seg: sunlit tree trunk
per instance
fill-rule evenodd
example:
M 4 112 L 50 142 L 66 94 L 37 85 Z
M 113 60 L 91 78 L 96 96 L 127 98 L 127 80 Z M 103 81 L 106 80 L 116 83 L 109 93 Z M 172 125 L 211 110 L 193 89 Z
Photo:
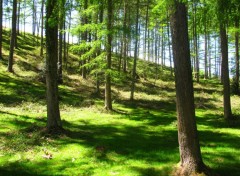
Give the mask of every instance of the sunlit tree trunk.
M 173 49 L 174 62 L 175 74 L 176 96 L 177 109 L 178 123 L 178 136 L 180 155 L 180 167 L 177 175 L 196 175 L 194 174 L 205 172 L 206 168 L 202 160 L 199 143 L 196 123 L 194 102 L 193 87 L 192 75 L 189 42 L 188 35 L 187 14 L 187 10 L 185 4 L 176 0 L 172 8 L 172 13 L 170 18 L 172 35 Z

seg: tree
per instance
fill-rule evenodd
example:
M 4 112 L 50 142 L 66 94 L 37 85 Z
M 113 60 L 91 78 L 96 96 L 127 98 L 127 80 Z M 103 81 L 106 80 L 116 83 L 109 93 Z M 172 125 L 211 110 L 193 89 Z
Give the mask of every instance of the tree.
M 227 119 L 231 119 L 232 117 L 231 107 L 230 94 L 230 86 L 229 75 L 228 56 L 228 41 L 226 27 L 227 22 L 225 16 L 223 16 L 224 14 L 227 15 L 227 8 L 228 2 L 226 1 L 218 0 L 217 2 L 217 6 L 219 11 L 218 15 L 219 21 L 220 31 L 221 47 L 222 65 L 222 76 L 223 88 L 223 92 L 224 114 L 224 118 Z
M 44 48 L 43 44 L 44 46 L 43 42 L 43 38 L 44 24 L 44 8 L 45 0 L 42 0 L 41 5 L 41 41 L 40 48 L 41 46 L 40 51 L 40 56 L 43 56 L 43 49 Z
M 135 40 L 134 55 L 134 60 L 132 74 L 131 92 L 130 96 L 130 100 L 133 101 L 134 99 L 135 86 L 136 78 L 136 73 L 137 61 L 138 45 L 138 31 L 139 21 L 138 23 L 139 17 L 139 0 L 137 0 L 136 9 L 137 9 L 136 16 L 135 34 Z
M 194 101 L 193 86 L 191 66 L 190 56 L 190 52 L 188 34 L 187 14 L 186 5 L 181 1 L 177 1 L 175 0 L 171 7 L 172 7 L 172 11 L 170 19 L 172 35 L 173 51 L 174 60 L 175 76 L 176 93 L 177 101 L 176 100 L 177 106 L 178 128 L 178 137 L 181 163 L 180 167 L 178 171 L 178 175 L 193 175 L 203 172 L 208 175 L 208 171 L 202 160 L 199 143 L 196 123 Z
M 110 110 L 112 110 L 112 106 L 111 89 L 111 76 L 110 74 L 111 70 L 111 66 L 112 48 L 112 32 L 111 34 L 112 28 L 112 23 L 113 9 L 113 4 L 112 0 L 107 0 L 107 29 L 108 33 L 107 34 L 106 51 L 107 57 L 106 55 L 107 63 L 107 69 L 105 75 L 105 109 Z
M 2 18 L 3 14 L 3 0 L 0 0 L 0 59 L 2 59 L 2 27 L 3 25 L 2 26 L 3 20 Z
M 58 57 L 58 48 L 57 50 L 58 44 L 58 10 L 57 8 L 58 4 L 58 0 L 47 0 L 46 3 L 46 25 L 45 23 L 46 31 L 46 49 L 47 53 L 46 60 L 46 71 L 47 103 L 47 128 L 50 133 L 55 132 L 62 129 L 62 125 L 61 121 L 59 108 L 58 91 L 58 76 L 57 71 L 58 71 L 57 67 Z
M 10 47 L 9 55 L 8 66 L 8 72 L 13 72 L 13 58 L 14 50 L 16 35 L 16 28 L 17 12 L 17 0 L 13 0 L 13 4 L 12 17 L 12 28 L 11 32 Z
M 63 70 L 62 62 L 63 58 L 63 34 L 64 34 L 63 30 L 65 18 L 64 16 L 65 14 L 65 0 L 59 0 L 59 7 L 60 5 L 59 14 L 59 40 L 58 57 L 58 81 L 61 85 L 63 82 L 62 74 Z

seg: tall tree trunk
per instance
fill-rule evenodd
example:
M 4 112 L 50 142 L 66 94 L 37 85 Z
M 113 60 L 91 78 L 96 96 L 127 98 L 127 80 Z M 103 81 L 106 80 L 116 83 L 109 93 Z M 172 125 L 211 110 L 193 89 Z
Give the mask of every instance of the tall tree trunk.
M 13 4 L 12 17 L 12 28 L 11 33 L 10 48 L 9 54 L 8 67 L 8 72 L 13 72 L 13 60 L 14 48 L 16 37 L 16 28 L 17 12 L 17 0 L 13 0 Z
M 46 21 L 45 25 L 46 29 L 46 48 L 47 52 L 46 61 L 46 76 L 47 98 L 47 128 L 49 132 L 54 132 L 62 128 L 62 124 L 61 121 L 59 108 L 58 91 L 58 78 L 57 73 L 58 51 L 57 46 L 58 48 L 58 16 L 57 11 L 58 13 L 57 5 L 58 7 L 58 1 L 56 0 L 47 0 L 46 5 Z
M 87 72 L 85 64 L 86 66 L 86 60 L 85 57 L 82 61 L 82 78 L 85 79 L 86 79 L 86 74 Z M 83 39 L 86 43 L 87 42 L 88 36 L 88 32 L 86 29 L 82 34 L 82 41 Z M 82 23 L 84 25 L 86 25 L 88 22 L 88 17 L 85 13 L 83 16 Z M 86 11 L 88 7 L 88 0 L 84 0 L 84 6 L 83 4 L 84 8 L 84 11 Z
M 43 42 L 43 38 L 44 24 L 44 8 L 45 0 L 42 0 L 41 9 L 41 42 L 40 46 L 41 44 L 40 52 L 40 56 L 43 56 L 43 50 L 44 46 Z
M 18 5 L 17 12 L 18 10 L 17 15 L 17 31 L 16 31 L 18 36 L 19 34 L 20 36 L 20 19 L 21 5 L 21 1 L 20 0 L 18 1 Z
M 131 92 L 130 96 L 130 100 L 133 101 L 134 99 L 135 86 L 136 80 L 136 75 L 137 59 L 138 43 L 138 36 L 139 38 L 138 34 L 139 18 L 139 0 L 137 0 L 136 9 L 137 7 L 136 18 L 135 33 L 135 41 L 134 56 L 134 60 L 132 74 Z
M 61 84 L 63 83 L 63 78 L 62 76 L 63 68 L 62 64 L 63 58 L 63 30 L 64 17 L 65 11 L 64 13 L 65 0 L 61 0 L 60 2 L 60 6 L 61 10 L 59 12 L 59 40 L 58 57 L 58 83 Z
M 187 16 L 187 12 L 185 4 L 176 0 L 172 9 L 171 19 L 170 17 L 172 35 L 173 51 L 174 60 L 175 76 L 176 93 L 177 101 L 178 131 L 178 137 L 180 154 L 181 164 L 179 170 L 178 169 L 179 175 L 193 175 L 204 172 L 206 168 L 202 160 L 199 143 L 196 123 L 194 101 L 193 86 L 191 66 L 190 53 L 188 34 Z
M 149 14 L 149 6 L 150 0 L 147 1 L 146 9 L 147 7 L 146 11 L 146 15 L 145 19 L 146 19 L 145 23 L 144 38 L 144 44 L 143 48 L 144 60 L 146 60 L 146 54 L 147 50 L 146 52 L 147 48 L 147 36 L 148 28 Z
M 196 5 L 197 7 L 195 0 L 194 0 L 193 7 L 193 31 L 194 43 L 195 59 L 195 77 L 197 82 L 199 82 L 199 63 L 198 48 L 198 40 L 197 27 L 196 23 L 197 25 L 197 17 L 196 10 L 197 12 Z
M 113 4 L 112 0 L 107 0 L 107 30 L 108 30 L 106 47 L 107 59 L 107 69 L 105 75 L 105 109 L 110 110 L 112 110 L 112 106 L 111 89 L 111 76 L 110 72 L 111 70 L 111 66 L 112 48 L 112 35 L 110 31 L 112 31 L 112 27 L 113 11 Z
M 167 23 L 167 30 L 168 40 L 168 44 L 169 56 L 170 66 L 171 76 L 173 76 L 172 60 L 171 46 L 170 35 L 170 25 L 171 24 Z M 168 18 L 169 20 L 169 17 Z
M 211 59 L 212 55 L 211 51 L 212 53 L 211 48 L 211 37 L 209 33 L 208 34 L 208 56 L 209 54 L 208 63 L 209 64 L 208 68 L 209 72 L 208 70 L 209 78 L 213 77 L 212 76 L 212 57 Z
M 204 56 L 204 72 L 205 70 L 204 78 L 207 79 L 208 79 L 208 57 L 207 59 L 208 55 L 208 42 L 207 27 L 206 17 L 206 13 L 205 11 L 204 16 L 205 16 L 204 21 L 205 19 L 204 24 L 204 49 L 205 47 Z
M 239 31 L 238 33 L 239 25 L 239 20 L 236 16 L 235 22 L 235 26 L 236 30 L 235 35 L 235 60 L 236 70 L 235 81 L 237 94 L 239 94 Z
M 123 72 L 126 73 L 127 69 L 127 48 L 128 44 L 127 33 L 126 29 L 127 31 L 127 6 L 128 8 L 126 0 L 124 0 L 124 20 L 123 24 L 124 32 L 123 30 L 124 35 L 123 44 Z
M 221 45 L 222 63 L 222 76 L 223 86 L 223 90 L 224 98 L 223 96 L 224 108 L 224 115 L 225 119 L 231 119 L 232 117 L 231 107 L 230 94 L 230 87 L 229 74 L 228 57 L 228 41 L 227 36 L 226 27 L 223 22 L 220 22 L 220 31 Z
M 26 0 L 24 0 L 24 11 L 23 18 L 24 32 L 24 38 L 25 40 L 26 28 Z
M 2 37 L 2 35 L 3 31 L 2 33 L 3 29 L 2 27 L 3 25 L 3 0 L 0 0 L 0 61 L 2 58 L 2 40 L 3 42 Z

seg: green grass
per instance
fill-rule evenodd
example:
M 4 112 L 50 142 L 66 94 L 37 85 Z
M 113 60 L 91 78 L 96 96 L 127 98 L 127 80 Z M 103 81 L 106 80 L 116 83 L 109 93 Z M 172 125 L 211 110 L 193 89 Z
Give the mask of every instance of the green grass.
M 39 48 L 32 45 L 32 40 L 19 40 L 19 47 L 15 57 L 14 74 L 6 72 L 8 46 L 4 44 L 4 60 L 0 60 L 0 175 L 83 175 L 109 176 L 113 175 L 124 176 L 165 176 L 170 174 L 179 161 L 174 85 L 173 80 L 167 70 L 163 70 L 159 80 L 155 80 L 153 72 L 149 73 L 146 80 L 145 75 L 148 67 L 144 67 L 144 62 L 139 63 L 138 72 L 141 78 L 136 85 L 136 99 L 133 103 L 128 100 L 130 95 L 128 84 L 118 82 L 113 88 L 113 112 L 106 112 L 103 108 L 103 87 L 101 87 L 101 96 L 95 97 L 94 81 L 84 80 L 73 70 L 64 72 L 64 85 L 59 86 L 60 94 L 60 106 L 65 134 L 54 136 L 50 136 L 45 133 L 46 118 L 45 85 L 39 81 L 43 59 L 38 56 Z M 238 176 L 240 172 L 240 141 L 240 122 L 239 118 L 234 122 L 228 122 L 223 119 L 222 102 L 222 88 L 217 80 L 206 81 L 202 80 L 200 84 L 195 84 L 195 97 L 197 121 L 202 154 L 205 162 L 216 174 L 230 176 Z M 232 96 L 233 113 L 240 115 L 239 107 L 240 105 L 239 96 Z M 45 158 L 51 155 L 52 159 Z M 33 36 L 27 35 L 29 39 Z M 76 67 L 72 64 L 71 68 Z

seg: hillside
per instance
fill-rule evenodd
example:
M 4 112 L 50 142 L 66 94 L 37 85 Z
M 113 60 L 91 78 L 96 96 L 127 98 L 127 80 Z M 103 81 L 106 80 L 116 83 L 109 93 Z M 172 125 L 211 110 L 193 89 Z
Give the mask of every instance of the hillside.
M 113 91 L 113 112 L 104 111 L 104 88 L 102 83 L 100 96 L 95 94 L 95 82 L 90 76 L 85 80 L 81 78 L 78 67 L 77 55 L 70 54 L 68 69 L 64 69 L 63 84 L 59 86 L 60 109 L 64 128 L 67 132 L 59 136 L 50 136 L 44 133 L 46 122 L 46 100 L 45 85 L 43 81 L 44 58 L 39 57 L 39 46 L 34 44 L 37 38 L 28 34 L 19 36 L 19 47 L 15 50 L 14 65 L 14 73 L 6 72 L 8 55 L 9 33 L 5 31 L 4 36 L 4 56 L 0 63 L 0 166 L 0 175 L 96 175 L 145 176 L 170 175 L 173 169 L 179 161 L 175 99 L 175 90 L 173 78 L 166 67 L 163 71 L 158 68 L 159 75 L 156 81 L 155 76 L 156 65 L 139 60 L 137 72 L 139 77 L 136 87 L 135 102 L 129 102 L 130 90 L 129 75 L 121 74 L 121 79 L 114 80 Z M 222 96 L 222 87 L 217 79 L 201 80 L 200 84 L 194 83 L 196 112 L 201 148 L 204 161 L 216 174 L 236 176 L 240 174 L 240 145 L 239 141 L 240 137 L 240 121 L 232 122 L 227 122 L 223 119 Z M 240 114 L 239 108 L 240 104 L 239 97 L 232 96 L 233 114 Z

